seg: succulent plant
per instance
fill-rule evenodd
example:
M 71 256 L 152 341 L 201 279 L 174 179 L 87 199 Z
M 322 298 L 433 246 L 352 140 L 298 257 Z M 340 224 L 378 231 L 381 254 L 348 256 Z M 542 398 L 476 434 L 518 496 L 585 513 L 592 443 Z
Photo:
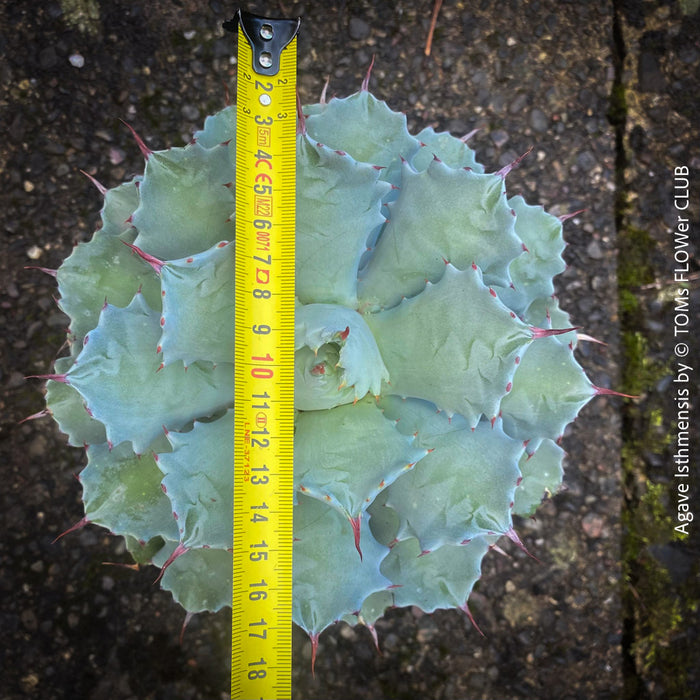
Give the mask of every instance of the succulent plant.
M 505 535 L 520 546 L 512 515 L 529 515 L 561 485 L 563 452 L 558 443 L 567 425 L 599 390 L 589 381 L 573 355 L 578 336 L 554 296 L 553 277 L 564 269 L 562 220 L 505 192 L 506 168 L 488 175 L 463 139 L 426 128 L 413 137 L 404 117 L 374 97 L 365 84 L 357 94 L 305 107 L 297 139 L 297 213 L 295 402 L 294 621 L 309 633 L 315 650 L 321 632 L 337 620 L 373 626 L 388 607 L 460 608 L 469 615 L 468 600 L 487 552 Z M 87 466 L 80 474 L 86 515 L 75 527 L 94 522 L 123 537 L 136 562 L 161 567 L 160 583 L 190 613 L 219 610 L 231 601 L 234 239 L 235 109 L 229 106 L 209 118 L 188 146 L 153 152 L 136 136 L 146 161 L 143 175 L 109 190 L 95 182 L 104 196 L 100 227 L 89 242 L 79 244 L 56 272 L 61 308 L 70 317 L 69 354 L 57 359 L 46 389 L 47 408 L 72 445 L 87 446 Z

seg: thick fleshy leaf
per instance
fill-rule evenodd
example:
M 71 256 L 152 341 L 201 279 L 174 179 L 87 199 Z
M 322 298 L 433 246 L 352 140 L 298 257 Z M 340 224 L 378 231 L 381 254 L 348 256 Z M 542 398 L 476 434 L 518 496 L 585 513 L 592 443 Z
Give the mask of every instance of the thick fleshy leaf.
M 595 390 L 575 358 L 572 350 L 552 337 L 539 339 L 531 345 L 514 375 L 512 390 L 501 403 L 504 431 L 515 439 L 525 441 L 541 438 L 548 438 L 555 441 L 562 436 L 565 428 L 578 414 L 581 409 L 595 394 Z
M 432 161 L 436 158 L 453 168 L 468 168 L 477 173 L 483 173 L 484 167 L 475 160 L 475 152 L 461 139 L 455 137 L 448 132 L 437 132 L 431 127 L 426 127 L 415 136 L 421 142 L 421 147 L 411 161 L 412 167 L 417 171 L 426 170 Z
M 551 440 L 547 439 L 541 442 L 534 454 L 524 453 L 520 460 L 519 467 L 522 474 L 522 480 L 515 492 L 515 497 L 513 513 L 522 516 L 532 516 L 544 498 L 554 495 L 561 485 L 563 476 L 563 461 L 565 454 L 563 450 Z
M 120 236 L 110 235 L 101 230 L 96 231 L 90 242 L 79 244 L 56 272 L 60 297 L 59 306 L 71 319 L 70 330 L 79 344 L 85 335 L 97 325 L 100 313 L 105 302 L 122 307 L 127 306 L 140 289 L 152 308 L 160 309 L 160 285 L 156 273 L 131 251 L 123 241 L 131 242 L 135 232 L 131 229 Z
M 519 315 L 523 315 L 531 304 L 538 299 L 549 300 L 554 293 L 553 277 L 564 271 L 566 266 L 561 254 L 565 246 L 562 235 L 562 223 L 558 218 L 548 213 L 540 206 L 529 206 L 521 196 L 509 198 L 508 203 L 516 214 L 515 231 L 527 249 L 510 264 L 510 272 L 513 286 L 499 287 L 497 291 L 502 301 Z
M 512 527 L 511 510 L 515 491 L 520 475 L 518 461 L 523 451 L 522 444 L 506 437 L 498 422 L 492 427 L 488 421 L 482 421 L 473 431 L 468 427 L 434 436 L 431 442 L 431 452 L 410 471 L 400 476 L 388 489 L 384 500 L 385 508 L 391 508 L 397 513 L 400 523 L 397 539 L 417 538 L 423 551 L 431 551 L 445 544 L 461 544 L 481 534 L 506 532 Z M 378 511 L 373 506 L 372 514 Z
M 162 483 L 177 523 L 178 536 L 185 547 L 194 548 L 207 546 L 224 549 L 232 547 L 233 499 L 233 436 L 234 432 L 233 410 L 229 410 L 225 415 L 211 422 L 195 422 L 192 430 L 183 433 L 169 432 L 167 436 L 173 451 L 157 455 L 157 463 L 164 476 Z
M 215 363 L 233 363 L 235 344 L 234 332 L 235 256 L 233 243 L 221 242 L 204 252 L 164 264 L 161 269 L 163 312 L 161 324 L 163 329 L 160 345 L 165 366 L 180 360 L 187 366 L 197 361 L 207 361 Z
M 205 118 L 203 129 L 195 132 L 193 139 L 202 146 L 209 149 L 223 143 L 228 143 L 235 148 L 236 130 L 236 109 L 235 105 L 229 105 L 218 112 Z M 230 153 L 232 163 L 235 163 L 235 150 Z
M 337 303 L 353 308 L 357 306 L 357 273 L 361 258 L 366 251 L 371 233 L 385 222 L 381 212 L 381 199 L 390 189 L 389 184 L 378 181 L 379 171 L 368 164 L 359 162 L 343 152 L 336 152 L 300 134 L 297 139 L 296 264 L 296 295 L 302 303 Z
M 68 384 L 59 381 L 49 380 L 46 385 L 46 400 L 54 420 L 58 423 L 60 430 L 68 436 L 68 443 L 73 446 L 81 447 L 85 445 L 99 444 L 106 441 L 106 432 L 103 424 L 93 418 L 88 412 L 83 398 L 77 390 Z M 54 371 L 58 376 L 68 371 L 75 358 L 67 357 L 57 359 L 54 366 Z
M 416 446 L 432 449 L 451 433 L 469 428 L 469 424 L 462 415 L 456 414 L 450 417 L 444 412 L 437 409 L 433 403 L 424 400 L 412 398 L 404 398 L 394 395 L 385 395 L 379 398 L 378 404 L 383 411 L 386 417 L 395 421 L 400 432 L 405 435 L 414 436 Z
M 131 536 L 125 535 L 124 540 L 126 547 L 136 564 L 143 566 L 152 564 L 154 559 L 166 546 L 166 541 L 162 536 L 157 536 L 148 541 L 139 540 Z
M 319 105 L 320 109 L 312 109 L 306 121 L 306 128 L 312 138 L 334 149 L 345 151 L 357 161 L 383 167 L 381 178 L 397 186 L 400 177 L 399 158 L 410 160 L 420 146 L 419 141 L 408 133 L 406 115 L 391 110 L 384 102 L 379 100 L 365 89 L 343 99 L 334 98 L 324 106 Z
M 295 377 L 294 621 L 308 631 L 315 646 L 321 631 L 336 620 L 364 624 L 377 642 L 374 623 L 390 605 L 417 605 L 427 611 L 458 606 L 464 610 L 486 551 L 503 533 L 518 541 L 511 525 L 512 513 L 528 515 L 561 481 L 562 451 L 552 441 L 596 392 L 573 358 L 575 330 L 548 338 L 545 330 L 571 327 L 553 294 L 552 278 L 563 269 L 561 221 L 505 193 L 504 173 L 485 174 L 464 141 L 426 127 L 416 139 L 407 132 L 406 119 L 372 96 L 364 87 L 356 96 L 311 106 L 298 138 Z M 46 386 L 48 406 L 73 445 L 90 443 L 88 466 L 83 473 L 87 519 L 122 534 L 136 562 L 164 567 L 161 583 L 191 613 L 230 605 L 232 581 L 232 452 L 234 253 L 235 184 L 235 107 L 208 118 L 190 146 L 159 152 L 147 151 L 145 175 L 105 193 L 101 230 L 67 260 L 57 274 L 62 305 L 71 318 L 70 356 L 58 360 Z
M 105 425 L 108 441 L 114 445 L 127 441 L 132 442 L 135 453 L 142 454 L 164 429 L 179 430 L 197 417 L 209 416 L 231 404 L 233 395 L 233 368 L 229 363 L 215 367 L 195 364 L 186 369 L 179 362 L 160 369 L 160 358 L 156 351 L 161 328 L 160 315 L 147 305 L 141 294 L 137 294 L 129 306 L 123 309 L 107 305 L 102 313 L 97 328 L 87 336 L 83 350 L 67 374 L 67 380 L 83 396 L 92 415 Z
M 179 259 L 208 249 L 220 241 L 235 239 L 234 225 L 230 218 L 234 210 L 234 188 L 230 186 L 235 180 L 235 171 L 227 144 L 207 149 L 195 142 L 185 147 L 151 153 L 147 160 L 143 180 L 139 185 L 140 203 L 131 220 L 138 231 L 138 235 L 134 242 L 140 249 L 162 260 Z
M 532 302 L 524 314 L 523 319 L 525 322 L 533 326 L 545 329 L 554 328 L 570 328 L 574 325 L 568 313 L 560 308 L 559 302 L 557 296 L 553 296 L 549 298 L 540 298 Z M 568 333 L 552 336 L 561 344 L 575 348 L 578 341 L 576 328 Z
M 347 517 L 356 518 L 367 508 L 376 495 L 419 460 L 425 457 L 427 450 L 414 448 L 412 436 L 403 435 L 397 430 L 395 422 L 386 418 L 371 396 L 354 405 L 348 404 L 329 410 L 302 412 L 297 416 L 295 438 L 295 487 L 304 493 L 332 505 Z
M 515 317 L 483 284 L 478 269 L 470 267 L 463 271 L 442 263 L 444 276 L 434 285 L 430 284 L 418 295 L 389 310 L 365 316 L 391 377 L 391 393 L 428 400 L 447 413 L 461 413 L 472 426 L 476 426 L 482 414 L 490 419 L 498 414 L 500 401 L 507 391 L 516 367 L 516 362 L 533 336 L 532 331 Z
M 126 442 L 111 449 L 105 443 L 87 448 L 88 464 L 80 474 L 86 516 L 90 522 L 101 525 L 115 534 L 131 536 L 142 541 L 147 541 L 157 536 L 176 538 L 178 533 L 170 502 L 161 487 L 162 475 L 152 455 L 137 456 Z
M 394 607 L 394 597 L 391 590 L 381 590 L 371 594 L 364 600 L 360 609 L 350 614 L 343 616 L 342 620 L 351 625 L 361 624 L 371 629 L 377 619 L 381 618 L 389 607 Z
M 374 592 L 385 590 L 391 582 L 379 571 L 380 562 L 389 551 L 369 534 L 363 539 L 363 558 L 359 557 L 354 544 L 351 525 L 346 517 L 335 509 L 316 499 L 299 494 L 299 503 L 295 506 L 294 529 L 295 540 L 293 552 L 293 621 L 312 635 L 317 635 L 334 622 L 361 609 L 364 600 Z
M 195 613 L 205 611 L 215 612 L 231 604 L 232 596 L 232 553 L 226 550 L 212 548 L 210 549 L 192 549 L 174 559 L 167 567 L 160 582 L 162 588 L 171 592 L 175 601 L 184 607 L 188 612 Z
M 312 304 L 297 307 L 295 319 L 295 406 L 300 410 L 315 410 L 329 408 L 361 399 L 369 392 L 376 396 L 380 394 L 383 382 L 389 381 L 389 376 L 372 333 L 359 313 L 338 305 L 326 304 Z
M 138 186 L 142 178 L 140 176 L 106 191 L 101 216 L 102 227 L 100 230 L 103 234 L 111 236 L 118 236 L 133 229 L 130 218 L 137 207 L 139 202 Z
M 481 562 L 491 543 L 487 537 L 482 536 L 474 539 L 465 545 L 447 545 L 427 554 L 423 554 L 418 540 L 413 538 L 397 543 L 382 564 L 381 571 L 392 581 L 396 606 L 416 605 L 426 612 L 432 612 L 437 609 L 464 607 L 474 585 L 481 575 Z
M 515 232 L 515 217 L 505 197 L 503 179 L 498 175 L 485 175 L 462 169 L 454 169 L 434 160 L 425 171 L 416 173 L 407 163 L 403 167 L 401 189 L 398 199 L 390 205 L 390 218 L 366 267 L 362 271 L 359 289 L 361 308 L 389 308 L 399 303 L 402 298 L 416 295 L 424 288 L 426 280 L 436 282 L 443 276 L 445 263 L 449 262 L 459 269 L 465 269 L 475 263 L 482 269 L 486 284 L 509 286 L 508 265 L 523 252 L 522 243 Z

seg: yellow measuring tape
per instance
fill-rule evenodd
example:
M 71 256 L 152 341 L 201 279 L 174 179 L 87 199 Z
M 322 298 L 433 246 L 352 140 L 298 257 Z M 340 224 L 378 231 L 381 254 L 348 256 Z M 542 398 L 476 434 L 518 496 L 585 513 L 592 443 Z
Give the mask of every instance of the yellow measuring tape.
M 268 19 L 242 12 L 238 15 L 237 130 L 236 154 L 235 435 L 231 698 L 240 699 L 282 700 L 291 698 L 294 378 L 295 230 L 296 168 L 296 35 L 300 21 Z

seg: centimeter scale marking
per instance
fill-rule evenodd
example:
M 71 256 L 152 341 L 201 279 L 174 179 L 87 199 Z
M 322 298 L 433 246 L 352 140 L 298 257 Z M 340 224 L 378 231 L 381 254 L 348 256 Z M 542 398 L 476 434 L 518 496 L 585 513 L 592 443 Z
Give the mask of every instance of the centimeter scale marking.
M 269 19 L 239 11 L 238 28 L 236 194 L 235 393 L 232 642 L 231 698 L 243 700 L 291 700 L 294 377 L 295 232 L 296 164 L 296 35 L 300 21 Z

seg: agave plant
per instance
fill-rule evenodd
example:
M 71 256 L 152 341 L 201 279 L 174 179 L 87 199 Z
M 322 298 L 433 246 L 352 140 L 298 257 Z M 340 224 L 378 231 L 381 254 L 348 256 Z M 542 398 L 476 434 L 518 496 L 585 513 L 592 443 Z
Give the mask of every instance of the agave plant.
M 309 633 L 315 651 L 321 631 L 338 620 L 373 626 L 388 607 L 460 608 L 469 615 L 468 600 L 485 556 L 504 535 L 522 546 L 513 526 L 513 515 L 529 515 L 561 485 L 563 452 L 558 443 L 567 425 L 600 389 L 589 381 L 573 355 L 578 336 L 554 295 L 553 278 L 564 269 L 562 220 L 506 192 L 505 179 L 512 166 L 487 174 L 463 139 L 427 128 L 411 136 L 405 118 L 369 93 L 366 79 L 359 93 L 305 107 L 299 117 L 297 144 L 297 209 L 295 402 L 294 621 Z M 70 317 L 69 354 L 58 359 L 47 381 L 47 406 L 71 445 L 86 445 L 87 465 L 80 474 L 86 515 L 75 527 L 93 522 L 124 538 L 136 562 L 161 567 L 160 583 L 190 614 L 230 605 L 233 490 L 233 329 L 235 206 L 235 107 L 211 115 L 186 147 L 153 152 L 134 134 L 145 159 L 144 174 L 109 190 L 94 181 L 104 198 L 100 227 L 89 242 L 79 244 L 56 272 L 61 308 Z

